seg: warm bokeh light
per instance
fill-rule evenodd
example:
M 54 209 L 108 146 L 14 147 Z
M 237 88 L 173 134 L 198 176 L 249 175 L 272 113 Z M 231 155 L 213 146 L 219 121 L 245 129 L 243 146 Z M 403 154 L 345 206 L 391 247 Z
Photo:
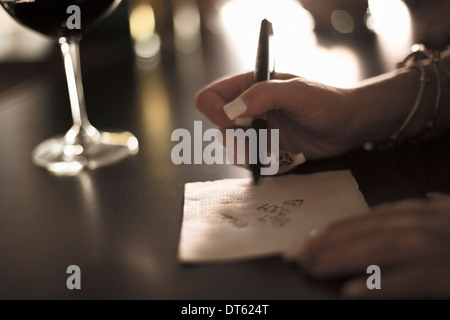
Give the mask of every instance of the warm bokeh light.
M 155 15 L 152 7 L 150 3 L 143 3 L 132 7 L 130 10 L 129 17 L 130 33 L 134 43 L 134 50 L 137 57 L 142 60 L 151 60 L 158 56 L 161 45 L 160 37 L 155 31 Z
M 377 34 L 377 38 L 379 45 L 379 49 L 383 59 L 386 69 L 393 69 L 397 63 L 407 54 L 412 42 L 412 34 L 411 19 L 409 11 L 404 2 L 400 0 L 369 0 L 369 7 L 370 17 L 367 22 L 369 28 L 373 30 Z
M 186 54 L 192 54 L 197 52 L 201 48 L 200 15 L 197 5 L 194 1 L 187 1 L 185 0 L 175 7 L 174 10 L 173 22 L 174 26 L 174 40 L 175 48 L 180 52 Z
M 240 69 L 248 69 L 253 67 L 255 62 L 257 43 L 260 24 L 261 20 L 265 18 L 272 22 L 275 36 L 277 57 L 287 45 L 291 46 L 290 50 L 295 50 L 300 46 L 300 42 L 305 41 L 309 44 L 312 36 L 313 24 L 313 20 L 309 13 L 302 8 L 297 1 L 285 0 L 233 0 L 225 3 L 220 11 L 220 20 L 230 42 L 231 46 L 237 57 L 236 63 Z M 284 61 L 281 56 L 277 60 L 277 65 L 278 69 L 283 67 L 281 63 Z
M 294 0 L 232 0 L 225 3 L 220 11 L 220 20 L 230 45 L 230 54 L 233 58 L 235 66 L 234 72 L 240 72 L 250 70 L 254 68 L 260 21 L 264 18 L 269 19 L 273 24 L 275 40 L 276 71 L 285 72 L 298 75 L 327 84 L 342 87 L 352 86 L 361 79 L 360 64 L 356 55 L 350 50 L 342 46 L 326 48 L 318 44 L 314 29 L 314 20 L 309 12 L 304 9 L 298 1 Z M 336 21 L 346 33 L 352 25 L 338 14 Z
M 339 32 L 345 34 L 350 33 L 354 31 L 354 22 L 352 17 L 347 11 L 343 10 L 336 10 L 332 12 L 330 19 L 331 19 L 331 23 L 334 29 Z
M 339 45 L 328 48 L 324 48 L 319 46 L 311 54 L 309 60 L 314 62 L 313 67 L 308 69 L 309 74 L 306 74 L 307 77 L 313 80 L 337 87 L 353 87 L 358 81 L 362 80 L 361 67 L 360 60 L 353 50 L 343 45 Z
M 131 9 L 129 20 L 130 20 L 130 32 L 133 39 L 138 39 L 144 35 L 154 33 L 155 29 L 155 18 L 153 9 L 150 4 L 140 4 Z

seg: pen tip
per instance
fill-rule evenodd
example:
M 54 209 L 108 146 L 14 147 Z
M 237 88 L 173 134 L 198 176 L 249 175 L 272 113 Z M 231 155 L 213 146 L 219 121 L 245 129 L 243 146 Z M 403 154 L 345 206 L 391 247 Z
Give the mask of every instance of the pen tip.
M 260 177 L 259 172 L 255 171 L 260 169 L 258 168 L 255 169 L 257 170 L 252 170 L 253 176 L 253 183 L 254 185 L 258 185 L 259 179 Z

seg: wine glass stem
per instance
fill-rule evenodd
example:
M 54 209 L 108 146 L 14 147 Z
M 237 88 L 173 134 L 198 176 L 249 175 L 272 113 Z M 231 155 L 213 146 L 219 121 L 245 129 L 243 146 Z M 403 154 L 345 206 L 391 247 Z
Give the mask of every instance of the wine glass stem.
M 59 42 L 63 57 L 65 70 L 67 81 L 70 101 L 73 121 L 74 126 L 81 130 L 91 126 L 90 125 L 87 115 L 85 104 L 82 81 L 79 50 L 79 41 L 70 41 L 64 37 L 60 37 Z

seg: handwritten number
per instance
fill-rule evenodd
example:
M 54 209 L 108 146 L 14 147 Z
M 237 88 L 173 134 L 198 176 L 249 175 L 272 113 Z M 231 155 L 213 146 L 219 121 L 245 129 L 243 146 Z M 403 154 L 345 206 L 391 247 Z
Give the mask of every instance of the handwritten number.
M 290 200 L 284 201 L 284 204 L 289 205 L 295 207 L 300 207 L 303 203 L 304 200 L 298 199 L 296 200 Z

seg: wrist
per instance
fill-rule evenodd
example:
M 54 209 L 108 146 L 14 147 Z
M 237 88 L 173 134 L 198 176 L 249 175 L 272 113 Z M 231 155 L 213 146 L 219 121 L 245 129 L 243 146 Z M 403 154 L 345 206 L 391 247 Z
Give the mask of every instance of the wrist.
M 351 124 L 351 130 L 352 134 L 349 139 L 349 145 L 353 148 L 361 147 L 368 142 L 375 143 L 379 143 L 388 141 L 401 125 L 404 120 L 410 111 L 412 105 L 414 104 L 415 96 L 419 88 L 419 71 L 411 69 L 402 69 L 374 78 L 368 79 L 355 88 L 347 89 L 346 96 L 348 109 L 353 116 L 353 120 Z M 407 131 L 418 130 L 416 122 L 414 120 L 414 126 L 409 127 Z
M 415 50 L 398 66 L 402 67 L 391 73 L 378 78 L 370 79 L 359 87 L 350 90 L 348 96 L 349 105 L 355 115 L 354 140 L 353 138 L 354 147 L 361 146 L 367 142 L 371 144 L 392 145 L 398 144 L 404 141 L 420 141 L 432 137 L 445 130 L 450 126 L 448 119 L 450 116 L 448 86 L 450 79 L 448 68 L 449 60 L 448 51 L 441 54 L 430 51 L 422 46 L 416 46 Z M 424 61 L 419 58 L 426 58 Z

